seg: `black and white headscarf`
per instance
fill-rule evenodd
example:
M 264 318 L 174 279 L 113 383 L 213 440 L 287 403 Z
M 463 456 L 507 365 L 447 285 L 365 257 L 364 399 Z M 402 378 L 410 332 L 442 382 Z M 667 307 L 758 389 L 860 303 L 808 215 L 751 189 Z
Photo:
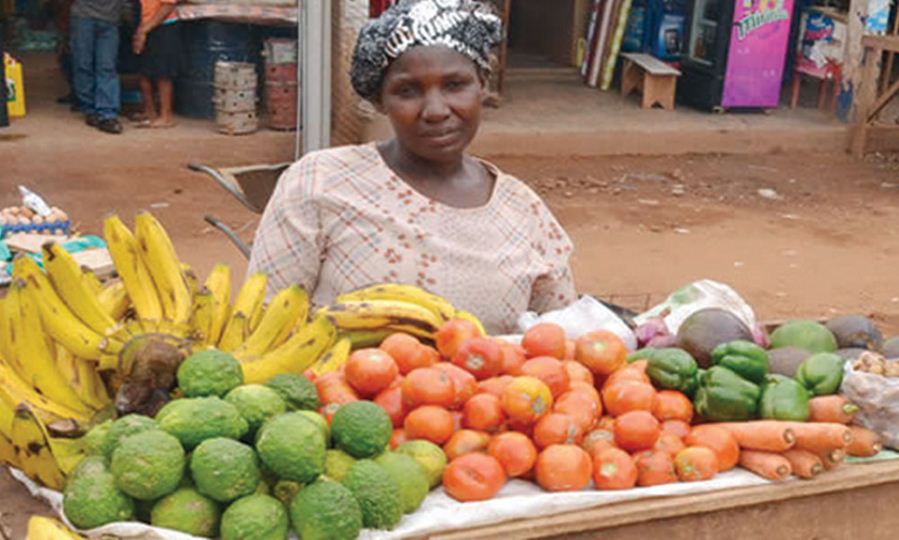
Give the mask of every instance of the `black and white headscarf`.
M 412 47 L 419 46 L 444 45 L 473 60 L 483 71 L 490 72 L 490 52 L 502 39 L 502 23 L 490 7 L 475 0 L 403 0 L 382 13 L 380 17 L 367 23 L 360 32 L 354 52 L 351 70 L 351 82 L 356 92 L 362 97 L 369 100 L 376 99 L 382 85 L 384 74 L 390 63 Z

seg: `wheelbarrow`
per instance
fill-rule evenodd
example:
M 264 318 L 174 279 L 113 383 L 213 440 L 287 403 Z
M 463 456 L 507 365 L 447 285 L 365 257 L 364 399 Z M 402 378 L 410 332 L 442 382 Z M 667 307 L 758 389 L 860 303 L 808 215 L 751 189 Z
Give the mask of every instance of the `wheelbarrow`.
M 216 168 L 198 163 L 191 163 L 187 166 L 191 171 L 205 173 L 249 210 L 255 214 L 261 215 L 273 192 L 281 175 L 293 162 L 255 165 L 229 168 Z M 226 235 L 248 260 L 251 252 L 251 246 L 243 241 L 233 229 L 212 215 L 208 214 L 203 217 L 206 222 Z
M 281 175 L 292 163 L 288 162 L 269 165 L 257 165 L 229 168 L 217 168 L 197 163 L 191 163 L 187 166 L 192 171 L 205 173 L 249 210 L 258 215 L 262 214 L 274 190 Z M 203 217 L 206 222 L 226 235 L 248 260 L 250 258 L 251 246 L 244 242 L 233 229 L 213 216 L 208 214 Z M 614 312 L 627 323 L 632 325 L 632 320 L 639 312 L 635 310 L 595 295 L 593 296 Z M 610 298 L 634 296 L 639 298 L 639 302 L 629 302 L 632 308 L 646 310 L 649 306 L 649 295 L 614 295 Z M 634 297 L 627 300 L 636 300 Z

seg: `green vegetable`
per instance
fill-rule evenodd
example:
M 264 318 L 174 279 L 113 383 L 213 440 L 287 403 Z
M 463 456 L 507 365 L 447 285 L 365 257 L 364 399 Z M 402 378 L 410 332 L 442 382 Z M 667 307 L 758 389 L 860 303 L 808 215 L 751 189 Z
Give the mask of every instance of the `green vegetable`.
M 694 405 L 696 412 L 704 418 L 715 421 L 740 421 L 755 418 L 758 410 L 758 403 L 761 391 L 757 385 L 744 379 L 729 369 L 719 366 L 715 366 L 700 374 L 699 381 L 699 386 L 694 399 Z
M 760 417 L 765 419 L 784 420 L 803 422 L 809 418 L 809 391 L 793 379 L 780 375 L 769 375 L 763 385 L 759 408 Z
M 109 471 L 104 458 L 100 456 L 90 456 L 81 461 L 68 478 L 64 489 L 63 508 L 66 516 L 73 525 L 80 528 L 89 529 L 113 522 L 130 520 L 134 514 L 134 501 L 117 488 L 113 474 Z
M 711 358 L 712 365 L 722 366 L 729 369 L 743 378 L 757 384 L 764 383 L 769 370 L 769 359 L 766 351 L 757 345 L 748 341 L 738 340 L 719 345 L 712 351 Z
M 646 348 L 639 349 L 627 355 L 626 359 L 628 363 L 633 363 L 639 360 L 648 360 L 652 354 L 657 350 L 652 347 L 644 347 Z
M 816 396 L 835 394 L 839 389 L 842 381 L 844 361 L 838 354 L 824 352 L 812 355 L 800 364 L 795 375 L 797 381 Z
M 382 453 L 387 446 L 392 433 L 393 427 L 390 417 L 381 407 L 370 401 L 356 401 L 341 406 L 332 418 L 331 428 L 335 446 L 357 459 L 374 457 Z
M 691 355 L 682 349 L 674 348 L 665 348 L 661 349 L 654 349 L 647 353 L 646 358 L 648 362 L 646 373 L 657 388 L 680 391 L 689 396 L 694 395 L 698 382 L 697 377 L 698 365 Z
M 217 535 L 221 513 L 217 504 L 212 500 L 207 498 L 192 488 L 181 488 L 161 499 L 152 507 L 150 522 L 154 527 L 161 527 L 187 533 L 194 536 L 213 537 Z
M 286 510 L 281 502 L 271 496 L 255 494 L 240 499 L 231 504 L 222 515 L 220 531 L 222 540 L 286 540 L 289 532 L 289 519 Z
M 116 485 L 124 493 L 138 500 L 154 500 L 175 491 L 181 482 L 185 466 L 185 453 L 177 438 L 161 430 L 149 430 L 123 438 L 118 446 L 113 452 L 110 464 L 110 470 L 115 477 Z
M 180 365 L 176 374 L 179 387 L 188 398 L 214 396 L 223 397 L 231 390 L 243 384 L 243 372 L 240 364 L 231 354 L 214 349 L 208 349 L 193 354 L 184 360 Z
M 289 412 L 270 419 L 260 428 L 256 442 L 256 449 L 262 462 L 280 479 L 296 481 L 305 484 L 313 481 L 324 472 L 326 445 L 320 429 L 315 423 L 297 412 Z
M 364 526 L 368 528 L 390 530 L 399 522 L 403 514 L 400 488 L 386 470 L 372 460 L 359 460 L 349 470 L 341 483 L 352 493 L 359 504 L 362 514 Z

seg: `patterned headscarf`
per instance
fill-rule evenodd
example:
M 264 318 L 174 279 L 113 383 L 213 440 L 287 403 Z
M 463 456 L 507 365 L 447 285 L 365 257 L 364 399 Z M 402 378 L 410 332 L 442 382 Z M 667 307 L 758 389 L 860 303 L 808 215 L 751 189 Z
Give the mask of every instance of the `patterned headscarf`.
M 441 45 L 448 47 L 469 58 L 486 72 L 490 72 L 490 52 L 502 40 L 502 23 L 490 7 L 475 0 L 403 0 L 364 26 L 360 32 L 354 53 L 351 71 L 351 82 L 356 92 L 362 97 L 369 100 L 376 99 L 381 87 L 386 70 L 390 63 L 412 47 L 418 46 Z

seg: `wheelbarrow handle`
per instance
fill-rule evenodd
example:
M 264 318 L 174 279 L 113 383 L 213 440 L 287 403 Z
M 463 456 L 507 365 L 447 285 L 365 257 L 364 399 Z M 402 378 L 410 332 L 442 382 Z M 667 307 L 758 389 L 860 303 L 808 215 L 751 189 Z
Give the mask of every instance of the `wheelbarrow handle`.
M 249 259 L 251 255 L 251 249 L 249 245 L 240 239 L 236 232 L 227 225 L 211 215 L 204 216 L 204 220 L 212 226 L 221 231 L 222 231 L 241 252 L 245 258 Z
M 243 192 L 235 187 L 231 182 L 227 181 L 217 169 L 196 162 L 192 162 L 187 166 L 190 170 L 207 174 L 220 186 L 228 192 L 246 207 L 254 213 L 258 213 L 259 209 L 254 206 L 247 198 Z

